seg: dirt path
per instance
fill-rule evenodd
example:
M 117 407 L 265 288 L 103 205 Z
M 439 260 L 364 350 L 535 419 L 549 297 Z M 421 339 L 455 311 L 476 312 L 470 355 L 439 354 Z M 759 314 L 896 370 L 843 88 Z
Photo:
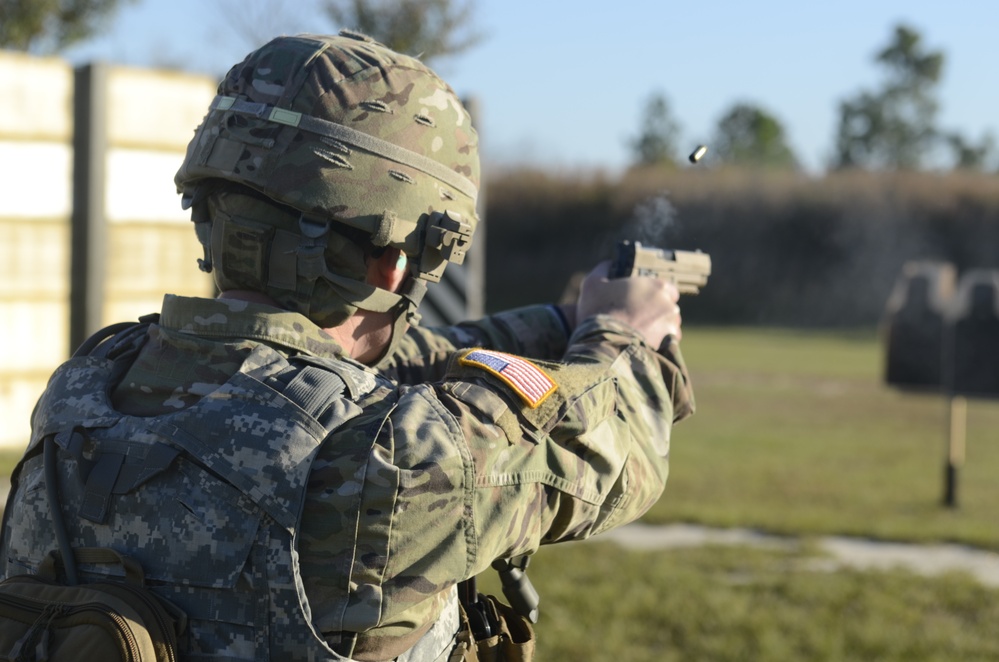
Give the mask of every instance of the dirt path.
M 999 553 L 953 544 L 936 544 L 924 545 L 886 542 L 837 536 L 815 537 L 815 543 L 828 557 L 818 557 L 807 566 L 811 569 L 833 571 L 839 568 L 877 569 L 903 568 L 918 573 L 931 576 L 951 572 L 966 572 L 986 586 L 999 588 Z M 746 529 L 716 529 L 694 525 L 681 524 L 657 526 L 632 524 L 601 535 L 597 540 L 611 540 L 626 548 L 647 550 L 697 546 L 708 544 L 719 545 L 755 545 L 780 548 L 793 548 L 799 544 L 796 538 L 770 535 Z

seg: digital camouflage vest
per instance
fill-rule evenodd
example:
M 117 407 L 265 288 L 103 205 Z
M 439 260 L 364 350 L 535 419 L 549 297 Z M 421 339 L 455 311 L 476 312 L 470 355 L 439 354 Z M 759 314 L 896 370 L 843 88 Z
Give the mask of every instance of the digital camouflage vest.
M 4 530 L 5 576 L 34 572 L 56 544 L 43 483 L 41 440 L 52 434 L 59 449 L 59 483 L 70 543 L 75 547 L 113 547 L 139 562 L 152 589 L 188 614 L 188 629 L 181 646 L 189 660 L 342 660 L 314 629 L 298 563 L 296 537 L 311 465 L 322 440 L 331 431 L 362 411 L 353 401 L 374 389 L 377 377 L 345 363 L 302 357 L 288 360 L 266 346 L 256 346 L 241 368 L 226 383 L 191 407 L 151 419 L 123 415 L 111 409 L 108 393 L 144 338 L 139 327 L 103 345 L 97 354 L 72 358 L 55 372 L 34 413 L 32 438 L 26 458 L 13 477 Z M 438 647 L 454 636 L 458 621 L 457 604 L 428 635 Z M 97 579 L 105 568 L 81 565 L 82 580 Z

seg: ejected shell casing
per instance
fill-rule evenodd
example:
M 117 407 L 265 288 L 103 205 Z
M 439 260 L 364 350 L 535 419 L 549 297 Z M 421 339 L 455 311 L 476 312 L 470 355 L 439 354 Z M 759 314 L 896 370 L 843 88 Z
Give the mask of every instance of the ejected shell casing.
M 695 164 L 706 154 L 708 148 L 704 145 L 699 145 L 689 156 L 690 163 Z

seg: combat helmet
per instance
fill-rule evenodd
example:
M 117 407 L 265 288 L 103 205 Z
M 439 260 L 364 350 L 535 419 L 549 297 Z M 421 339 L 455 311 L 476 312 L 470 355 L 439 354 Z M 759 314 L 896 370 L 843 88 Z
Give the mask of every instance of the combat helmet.
M 277 38 L 253 52 L 227 72 L 174 180 L 206 251 L 200 267 L 212 272 L 220 289 L 253 287 L 323 326 L 336 326 L 358 309 L 399 312 L 397 319 L 412 320 L 427 283 L 439 280 L 448 261 L 462 263 L 478 219 L 475 207 L 479 178 L 478 139 L 467 112 L 451 88 L 419 60 L 395 52 L 363 35 L 343 30 L 336 36 L 301 35 Z M 401 294 L 384 291 L 364 283 L 363 259 L 354 240 L 359 233 L 375 247 L 397 247 L 407 256 L 410 275 Z

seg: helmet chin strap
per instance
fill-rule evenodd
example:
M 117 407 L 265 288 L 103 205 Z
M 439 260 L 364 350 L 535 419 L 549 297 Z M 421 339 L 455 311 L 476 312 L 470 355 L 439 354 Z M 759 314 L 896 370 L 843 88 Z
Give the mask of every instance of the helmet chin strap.
M 419 320 L 418 308 L 427 290 L 427 282 L 410 274 L 398 292 L 393 292 L 359 281 L 336 274 L 325 268 L 320 277 L 334 287 L 345 300 L 359 309 L 374 312 L 394 312 L 394 319 L 389 343 L 377 360 L 392 353 L 404 336 L 409 325 L 416 325 Z
M 427 288 L 426 282 L 420 279 L 410 277 L 404 285 L 403 303 L 399 305 L 400 310 L 396 313 L 391 336 L 388 344 L 377 360 L 372 362 L 372 366 L 387 356 L 391 355 L 398 347 L 406 333 L 409 326 L 418 324 L 420 316 L 417 310 Z

